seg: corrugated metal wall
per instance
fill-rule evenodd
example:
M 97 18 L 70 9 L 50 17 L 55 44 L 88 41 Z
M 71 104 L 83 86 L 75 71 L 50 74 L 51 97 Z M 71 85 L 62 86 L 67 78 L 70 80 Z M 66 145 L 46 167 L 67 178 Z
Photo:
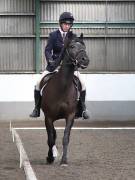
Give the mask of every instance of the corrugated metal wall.
M 91 62 L 89 66 L 86 71 L 91 72 L 112 72 L 135 71 L 135 59 L 134 61 L 135 53 L 135 1 L 127 0 L 123 1 L 119 0 L 118 1 L 102 0 L 88 0 L 82 1 L 76 0 L 66 0 L 68 1 L 60 0 L 40 0 L 40 10 L 41 14 L 40 18 L 41 46 L 41 58 L 39 58 L 40 63 L 40 70 L 45 70 L 45 63 L 44 50 L 47 40 L 49 33 L 54 30 L 57 29 L 59 16 L 63 11 L 68 11 L 72 12 L 75 17 L 75 23 L 73 29 L 73 31 L 79 35 L 82 31 L 84 33 L 85 41 L 87 49 Z M 35 2 L 39 0 L 1 0 L 0 3 L 0 72 L 32 72 L 36 70 L 35 63 Z
M 58 19 L 60 14 L 64 11 L 71 11 L 75 17 L 75 24 L 72 30 L 79 35 L 82 31 L 84 33 L 86 46 L 91 62 L 86 71 L 92 72 L 99 71 L 99 72 L 103 71 L 108 72 L 117 71 L 115 72 L 131 71 L 135 71 L 135 62 L 134 58 L 135 54 L 134 50 L 135 48 L 135 1 L 65 1 L 67 2 L 61 1 L 41 1 L 41 22 L 46 22 L 41 29 L 41 33 L 42 37 L 48 36 L 48 33 L 56 29 L 57 24 L 55 23 Z M 42 38 L 42 49 L 44 52 L 44 47 L 46 43 L 46 38 Z M 44 56 L 42 52 L 42 60 Z
M 1 73 L 6 72 L 4 73 L 17 72 L 33 72 L 35 71 L 34 54 L 35 50 L 34 29 L 35 14 L 34 9 L 34 0 L 1 0 L 0 3 L 0 71 Z

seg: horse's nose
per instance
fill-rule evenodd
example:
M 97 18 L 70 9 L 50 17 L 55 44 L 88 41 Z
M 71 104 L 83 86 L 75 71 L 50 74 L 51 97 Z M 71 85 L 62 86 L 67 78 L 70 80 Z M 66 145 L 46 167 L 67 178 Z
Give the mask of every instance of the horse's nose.
M 82 61 L 86 61 L 85 62 L 89 61 L 89 58 L 87 57 L 82 57 Z
M 83 57 L 82 60 L 83 61 L 85 61 L 87 59 Z
M 82 60 L 87 66 L 89 63 L 89 59 L 87 55 L 86 57 L 83 57 Z

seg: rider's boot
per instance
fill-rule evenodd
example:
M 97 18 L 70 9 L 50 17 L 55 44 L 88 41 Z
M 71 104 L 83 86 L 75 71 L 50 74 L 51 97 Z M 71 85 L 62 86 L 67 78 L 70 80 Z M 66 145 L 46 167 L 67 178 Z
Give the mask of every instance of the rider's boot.
M 35 106 L 33 111 L 30 115 L 30 117 L 35 117 L 35 118 L 40 116 L 40 112 L 41 102 L 41 98 L 40 91 L 35 89 L 34 92 L 34 94 Z
M 89 116 L 86 110 L 85 99 L 86 94 L 86 90 L 82 91 L 81 91 L 80 95 L 80 99 L 82 110 L 82 115 L 83 119 L 88 119 L 89 117 Z

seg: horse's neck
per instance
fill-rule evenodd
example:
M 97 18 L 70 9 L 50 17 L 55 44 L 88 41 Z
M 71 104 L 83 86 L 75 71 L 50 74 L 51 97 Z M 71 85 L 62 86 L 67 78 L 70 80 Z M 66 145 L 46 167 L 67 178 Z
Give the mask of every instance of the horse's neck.
M 61 85 L 66 88 L 69 87 L 71 86 L 69 85 L 71 85 L 73 81 L 74 71 L 74 66 L 71 64 L 67 64 L 68 60 L 67 58 L 69 57 L 64 57 L 62 65 L 59 72 L 61 79 Z

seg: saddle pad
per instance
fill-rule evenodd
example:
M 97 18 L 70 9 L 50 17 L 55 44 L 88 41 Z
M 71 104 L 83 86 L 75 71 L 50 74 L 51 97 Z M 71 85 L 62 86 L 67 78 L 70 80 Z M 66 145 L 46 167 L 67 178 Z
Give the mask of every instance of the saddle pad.
M 40 90 L 41 88 L 40 92 L 41 97 L 42 95 L 43 90 L 51 78 L 56 72 L 57 74 L 57 71 L 50 73 L 44 76 L 41 81 L 40 84 Z

